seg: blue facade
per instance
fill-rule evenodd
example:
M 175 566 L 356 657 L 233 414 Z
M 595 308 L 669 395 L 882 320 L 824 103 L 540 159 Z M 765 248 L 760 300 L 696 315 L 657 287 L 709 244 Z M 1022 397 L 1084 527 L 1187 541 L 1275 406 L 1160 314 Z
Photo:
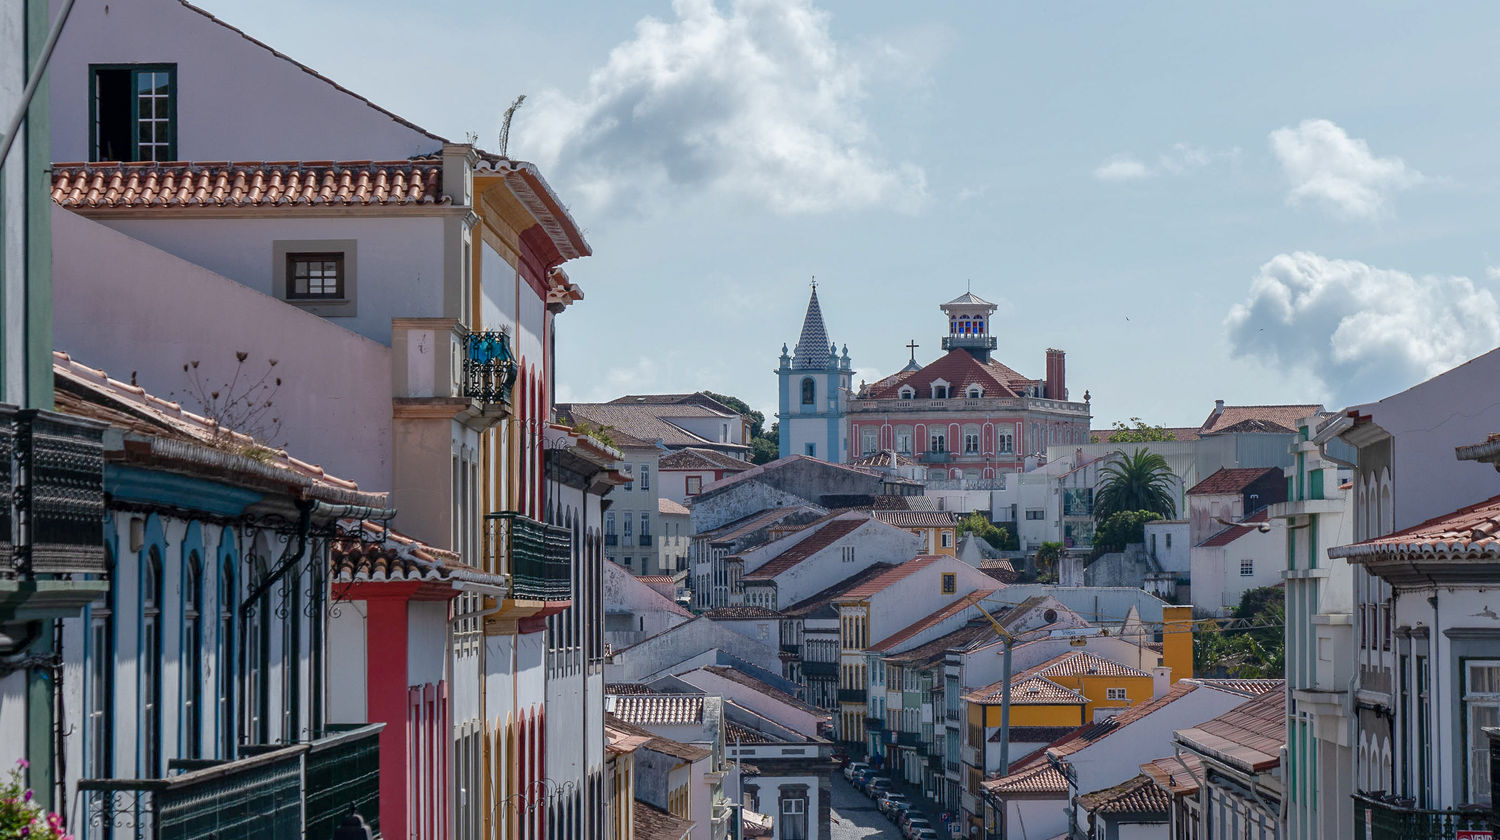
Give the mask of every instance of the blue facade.
M 778 440 L 779 456 L 806 455 L 837 463 L 848 461 L 845 417 L 852 377 L 851 361 L 846 346 L 841 356 L 837 347 L 828 339 L 816 292 L 814 287 L 808 306 L 799 340 L 793 353 L 783 346 L 777 371 L 779 381 Z

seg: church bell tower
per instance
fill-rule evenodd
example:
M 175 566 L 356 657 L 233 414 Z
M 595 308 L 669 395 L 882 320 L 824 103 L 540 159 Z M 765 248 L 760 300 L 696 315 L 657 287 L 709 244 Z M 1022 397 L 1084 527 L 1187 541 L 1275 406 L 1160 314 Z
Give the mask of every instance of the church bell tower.
M 846 345 L 841 353 L 828 337 L 814 282 L 799 338 L 793 352 L 789 353 L 784 343 L 777 372 L 779 379 L 779 456 L 803 455 L 837 463 L 845 463 L 849 459 L 846 417 L 852 377 L 851 362 Z

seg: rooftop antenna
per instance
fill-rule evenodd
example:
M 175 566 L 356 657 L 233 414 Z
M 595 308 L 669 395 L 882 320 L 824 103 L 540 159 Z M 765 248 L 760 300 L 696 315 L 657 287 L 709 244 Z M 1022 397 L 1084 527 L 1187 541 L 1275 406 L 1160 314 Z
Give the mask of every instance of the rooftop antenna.
M 503 113 L 503 119 L 498 141 L 498 152 L 501 157 L 507 157 L 508 141 L 513 118 L 517 110 L 522 106 L 526 99 L 526 95 L 521 93 Z
M 971 293 L 972 291 L 972 282 L 971 278 L 966 280 L 966 292 Z

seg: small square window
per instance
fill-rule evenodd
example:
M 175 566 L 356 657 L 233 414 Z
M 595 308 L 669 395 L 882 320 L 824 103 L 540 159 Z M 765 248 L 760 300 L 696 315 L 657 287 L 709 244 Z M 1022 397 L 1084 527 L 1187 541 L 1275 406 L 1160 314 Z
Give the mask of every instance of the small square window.
M 286 281 L 286 295 L 289 300 L 344 300 L 344 255 L 340 253 L 313 253 L 295 252 L 287 254 Z
M 809 457 L 816 457 L 816 444 L 810 442 L 805 444 L 805 454 Z
M 1127 699 L 1125 688 L 1107 688 L 1106 693 L 1106 699 L 1113 701 L 1122 701 Z
M 1244 577 L 1253 576 L 1254 572 L 1254 563 L 1253 559 L 1242 559 L 1240 565 L 1240 574 Z
M 956 594 L 956 574 L 952 573 L 943 573 L 941 584 L 943 594 Z
M 941 547 L 948 548 L 952 546 L 952 533 L 948 531 L 943 531 L 941 535 Z
M 702 476 L 686 476 L 686 495 L 696 495 L 702 492 Z

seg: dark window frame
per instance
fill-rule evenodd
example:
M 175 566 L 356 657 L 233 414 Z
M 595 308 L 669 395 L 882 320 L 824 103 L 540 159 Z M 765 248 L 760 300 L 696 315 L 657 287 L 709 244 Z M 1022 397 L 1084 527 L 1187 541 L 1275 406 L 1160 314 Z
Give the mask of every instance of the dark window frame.
M 121 158 L 117 156 L 101 156 L 99 122 L 99 72 L 130 71 L 129 131 L 131 154 L 121 162 L 141 162 L 139 131 L 139 98 L 136 94 L 139 73 L 166 73 L 168 77 L 167 152 L 162 161 L 177 161 L 178 123 L 177 115 L 178 91 L 176 63 L 98 63 L 89 65 L 87 98 L 89 105 L 89 159 L 95 162 Z
M 329 251 L 327 252 L 287 252 L 285 268 L 285 295 L 287 300 L 300 302 L 343 301 L 347 300 L 347 279 L 346 256 L 343 251 Z M 336 289 L 334 294 L 302 292 L 295 290 L 298 278 L 296 268 L 298 263 L 310 264 L 315 262 L 332 262 L 335 266 L 335 281 Z M 311 279 L 311 273 L 306 279 Z

